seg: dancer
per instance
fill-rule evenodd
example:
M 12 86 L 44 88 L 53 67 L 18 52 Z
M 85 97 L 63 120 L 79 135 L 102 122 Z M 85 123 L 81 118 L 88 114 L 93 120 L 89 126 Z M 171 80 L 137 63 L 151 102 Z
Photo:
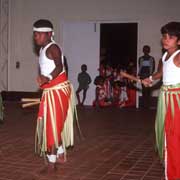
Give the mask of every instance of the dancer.
M 39 54 L 40 75 L 38 76 L 37 81 L 41 89 L 43 89 L 43 93 L 41 99 L 37 121 L 36 138 L 36 151 L 41 155 L 45 155 L 48 161 L 48 165 L 44 172 L 54 172 L 56 169 L 56 162 L 64 162 L 66 158 L 66 147 L 72 146 L 74 142 L 73 135 L 73 119 L 75 110 L 75 106 L 73 90 L 71 83 L 68 81 L 64 66 L 63 55 L 60 48 L 53 39 L 53 27 L 52 23 L 48 20 L 44 19 L 40 19 L 34 23 L 33 28 L 34 33 L 33 35 L 35 44 L 41 48 Z
M 162 46 L 166 51 L 162 57 L 162 62 L 159 64 L 158 71 L 148 78 L 144 79 L 142 83 L 147 86 L 151 84 L 153 80 L 157 80 L 158 79 L 163 78 L 163 84 L 161 88 L 158 103 L 158 107 L 157 111 L 155 127 L 156 137 L 156 144 L 160 158 L 164 159 L 165 165 L 165 176 L 166 180 L 176 180 L 180 179 L 180 155 L 179 151 L 180 147 L 180 48 L 179 50 L 180 42 L 180 22 L 170 22 L 161 28 L 162 38 Z

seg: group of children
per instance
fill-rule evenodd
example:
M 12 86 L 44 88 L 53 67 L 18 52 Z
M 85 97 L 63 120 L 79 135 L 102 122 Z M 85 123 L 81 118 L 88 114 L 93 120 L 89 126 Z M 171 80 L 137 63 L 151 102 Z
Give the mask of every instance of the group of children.
M 94 83 L 96 86 L 96 90 L 95 94 L 96 96 L 94 101 L 93 102 L 93 106 L 105 107 L 109 106 L 122 107 L 135 106 L 136 102 L 136 89 L 133 82 L 122 76 L 120 72 L 123 71 L 128 71 L 128 69 L 124 70 L 120 68 L 114 68 L 108 65 L 109 64 L 103 64 L 103 62 L 100 66 L 99 70 L 99 74 L 100 75 L 95 78 Z M 131 71 L 131 73 L 137 73 L 132 71 Z M 130 68 L 134 68 L 133 66 Z
M 136 102 L 136 90 L 134 84 L 126 78 L 123 77 L 120 72 L 122 70 L 119 68 L 113 68 L 107 64 L 102 63 L 100 66 L 99 70 L 99 74 L 94 80 L 94 85 L 96 86 L 95 93 L 95 99 L 93 102 L 93 106 L 96 107 L 106 107 L 111 106 L 120 107 L 135 106 Z M 78 104 L 79 105 L 83 105 L 86 98 L 86 94 L 90 84 L 92 80 L 91 79 L 90 75 L 86 72 L 87 70 L 87 66 L 88 65 L 84 64 L 81 67 L 81 71 L 78 75 L 77 79 L 79 84 L 77 91 L 76 89 L 76 93 Z M 82 100 L 81 102 L 79 93 L 83 90 L 83 95 Z M 133 66 L 130 68 L 134 68 Z

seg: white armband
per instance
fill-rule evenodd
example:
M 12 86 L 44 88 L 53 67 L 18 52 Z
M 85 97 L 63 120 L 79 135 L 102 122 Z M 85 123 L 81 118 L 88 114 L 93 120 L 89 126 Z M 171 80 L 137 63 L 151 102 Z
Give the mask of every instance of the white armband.
M 45 76 L 50 80 L 54 79 L 52 78 L 54 77 L 50 74 Z
M 153 81 L 152 76 L 149 76 L 149 79 L 152 83 Z

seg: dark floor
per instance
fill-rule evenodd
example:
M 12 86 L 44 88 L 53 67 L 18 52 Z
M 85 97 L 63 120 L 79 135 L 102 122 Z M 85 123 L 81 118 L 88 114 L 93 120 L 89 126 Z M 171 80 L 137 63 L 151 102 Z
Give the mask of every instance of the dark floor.
M 36 122 L 36 117 L 37 107 L 22 109 L 18 103 L 10 102 L 5 104 L 5 123 L 0 126 L 0 180 L 161 180 L 163 176 L 163 169 L 154 150 L 154 122 L 155 110 L 118 109 L 96 109 L 88 107 L 84 108 L 78 108 L 79 120 L 84 137 L 83 141 L 80 139 L 76 130 L 76 140 L 74 148 L 68 149 L 68 160 L 65 164 L 58 166 L 58 169 L 54 175 L 40 175 L 40 171 L 44 164 L 43 159 L 34 154 L 34 134 Z

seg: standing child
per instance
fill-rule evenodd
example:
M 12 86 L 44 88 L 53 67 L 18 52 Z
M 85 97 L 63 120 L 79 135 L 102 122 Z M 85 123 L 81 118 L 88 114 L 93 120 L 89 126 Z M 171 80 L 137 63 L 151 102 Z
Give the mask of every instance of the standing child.
M 48 161 L 48 166 L 42 171 L 46 173 L 53 172 L 56 168 L 56 163 L 65 161 L 65 147 L 73 145 L 73 116 L 75 108 L 73 92 L 72 86 L 67 77 L 65 70 L 63 59 L 63 55 L 60 48 L 53 39 L 53 27 L 52 23 L 48 20 L 41 19 L 35 22 L 33 26 L 33 32 L 34 40 L 35 44 L 41 47 L 39 54 L 40 75 L 37 77 L 37 81 L 40 87 L 43 91 L 40 104 L 37 122 L 36 135 L 36 148 L 37 152 L 41 155 L 45 155 Z
M 157 111 L 155 127 L 156 137 L 156 143 L 159 155 L 162 160 L 164 157 L 165 165 L 165 176 L 166 180 L 176 180 L 180 179 L 180 119 L 180 52 L 179 48 L 180 42 L 180 22 L 171 22 L 161 27 L 162 39 L 162 46 L 166 51 L 163 56 L 157 72 L 148 78 L 142 81 L 146 86 L 151 84 L 153 80 L 163 78 L 163 84 L 161 88 L 158 103 L 158 107 Z
M 78 74 L 78 80 L 79 86 L 76 92 L 77 99 L 78 101 L 78 105 L 82 105 L 83 107 L 84 103 L 84 102 L 86 98 L 87 91 L 89 87 L 90 82 L 91 84 L 91 79 L 90 75 L 86 72 L 87 70 L 87 66 L 88 65 L 85 64 L 81 65 L 81 70 L 82 72 Z M 82 102 L 81 102 L 79 93 L 81 93 L 79 92 L 83 91 L 83 95 Z
M 155 69 L 155 61 L 154 56 L 153 58 L 150 54 L 151 50 L 150 46 L 146 45 L 143 47 L 143 51 L 144 55 L 140 57 L 138 61 L 139 65 L 139 72 L 138 74 L 141 79 L 144 79 L 148 77 L 153 74 L 153 73 Z M 142 93 L 143 107 L 145 108 L 149 108 L 150 104 L 151 91 L 151 87 L 147 87 L 142 84 Z

